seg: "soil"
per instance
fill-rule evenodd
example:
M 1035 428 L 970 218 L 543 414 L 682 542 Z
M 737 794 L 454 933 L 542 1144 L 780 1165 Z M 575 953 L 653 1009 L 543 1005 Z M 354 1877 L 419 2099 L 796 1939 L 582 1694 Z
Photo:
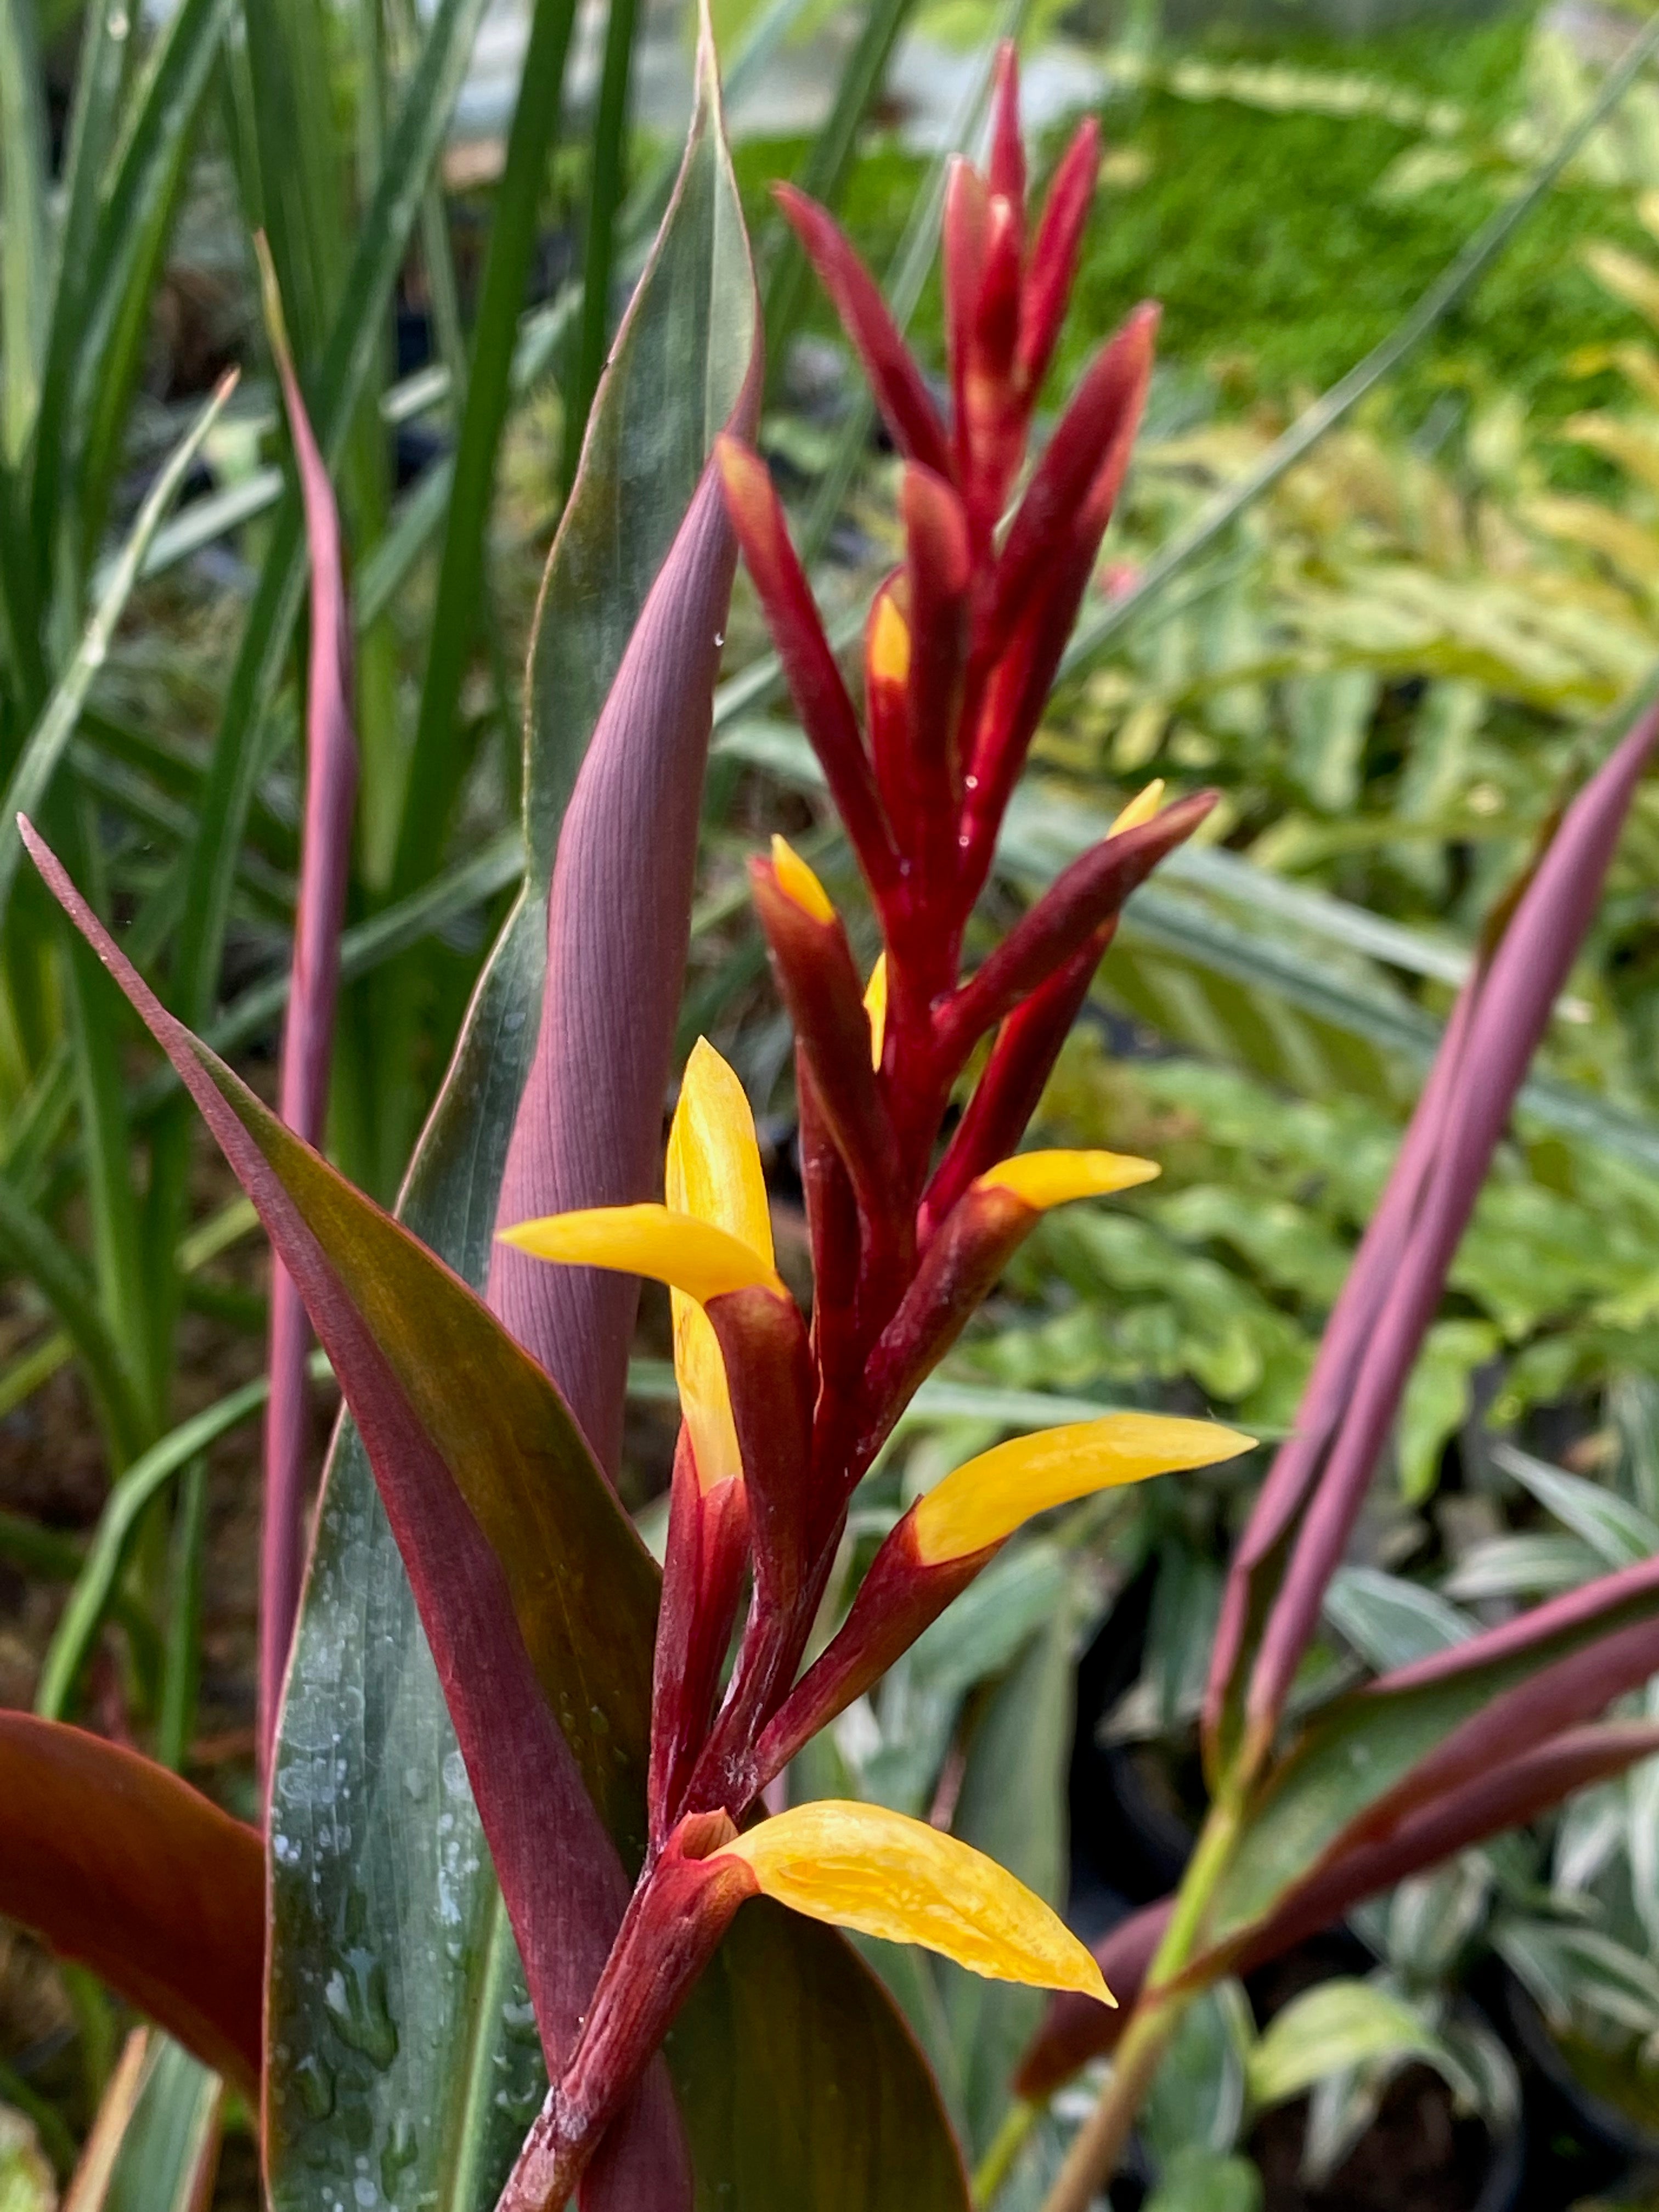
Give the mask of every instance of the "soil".
M 1375 2123 L 1345 2162 L 1322 2188 L 1310 2187 L 1299 2178 L 1307 2110 L 1305 2099 L 1276 2109 L 1258 2123 L 1247 2147 L 1261 2171 L 1265 2192 L 1264 2212 L 1474 2212 L 1489 2169 L 1492 2143 L 1480 2122 L 1457 2117 L 1446 2084 L 1426 2068 L 1411 2067 L 1391 2086 Z

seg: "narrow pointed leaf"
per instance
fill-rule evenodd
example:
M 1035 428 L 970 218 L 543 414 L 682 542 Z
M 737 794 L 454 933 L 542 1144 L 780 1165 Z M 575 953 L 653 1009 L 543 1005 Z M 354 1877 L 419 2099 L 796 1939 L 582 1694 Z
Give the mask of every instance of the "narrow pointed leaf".
M 688 512 L 648 592 L 569 798 L 549 894 L 547 969 L 538 1042 L 507 1155 L 499 1212 L 501 1226 L 574 1208 L 629 1204 L 653 1198 L 660 1188 L 662 1115 L 686 957 L 703 775 L 736 551 L 715 467 L 705 459 Z M 636 1278 L 545 1268 L 510 1246 L 500 1247 L 490 1268 L 491 1307 L 557 1380 L 601 1465 L 614 1474 L 619 1453 L 628 1342 L 639 1290 Z M 720 341 L 741 374 L 722 416 L 699 422 L 704 451 L 717 430 L 750 428 L 759 400 L 758 309 L 744 243 L 717 289 L 707 277 L 695 314 L 730 318 Z M 698 141 L 720 133 L 712 41 L 706 28 L 699 52 L 702 94 L 683 178 L 699 177 Z M 709 321 L 684 333 L 694 358 L 708 351 Z M 722 158 L 705 187 L 725 197 L 732 184 Z M 736 206 L 726 214 L 743 239 Z
M 267 259 L 267 312 L 301 489 L 311 575 L 310 649 L 307 681 L 304 820 L 289 991 L 283 1031 L 279 1111 L 296 1135 L 319 1145 L 327 1105 L 358 761 L 350 706 L 350 629 L 338 516 L 326 468 L 318 450 L 290 354 Z M 277 1266 L 271 1282 L 268 1366 L 271 1384 L 265 1422 L 259 1623 L 258 1759 L 264 1772 L 301 1587 L 309 1402 L 305 1370 L 311 1334 L 298 1290 L 285 1269 Z
M 1190 1978 L 1205 1980 L 1221 1972 L 1249 1972 L 1335 1922 L 1366 1899 L 1559 1804 L 1573 1792 L 1617 1775 L 1659 1749 L 1659 1729 L 1644 1723 L 1611 1723 L 1574 1729 L 1471 1778 L 1371 1844 L 1334 1851 L 1318 1869 L 1290 1887 L 1265 1919 L 1233 1932 L 1218 1953 L 1203 1952 L 1190 1968 Z M 1018 2095 L 1044 2100 L 1084 2064 L 1113 2047 L 1168 1925 L 1173 1900 L 1167 1899 L 1131 1915 L 1096 1947 L 1096 1956 L 1125 2009 L 1103 2020 L 1098 2008 L 1068 1994 L 1057 1997 L 1013 2077 Z
M 151 2029 L 135 2031 L 100 2107 L 92 2139 L 75 2176 L 64 2212 L 202 2212 L 210 2200 L 219 2159 L 223 2085 L 217 2075 L 176 2043 Z
M 1340 1853 L 1382 1835 L 1468 1777 L 1491 1771 L 1520 1744 L 1536 1743 L 1595 1717 L 1611 1701 L 1659 1669 L 1659 1562 L 1649 1562 L 1595 1583 L 1338 1700 L 1310 1723 L 1255 1806 L 1233 1860 L 1217 1892 L 1212 1933 L 1218 1939 L 1267 1915 L 1291 1887 Z
M 85 1965 L 207 2063 L 250 2089 L 259 2076 L 264 1938 L 264 1853 L 258 1832 L 228 1816 L 167 1770 L 80 1729 L 10 1711 L 0 1713 L 0 1912 L 33 1929 L 57 1951 Z

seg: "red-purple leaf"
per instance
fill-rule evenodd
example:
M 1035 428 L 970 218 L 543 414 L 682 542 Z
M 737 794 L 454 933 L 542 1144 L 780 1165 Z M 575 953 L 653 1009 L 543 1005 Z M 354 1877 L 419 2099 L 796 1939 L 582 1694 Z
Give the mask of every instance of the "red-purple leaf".
M 627 1846 L 643 1838 L 644 1731 L 655 1578 L 650 1563 L 587 1456 L 553 1385 L 461 1281 L 294 1135 L 163 1007 L 108 937 L 32 828 L 23 835 L 46 881 L 146 1021 L 207 1121 L 298 1285 L 362 1437 L 430 1644 L 517 1938 L 550 2064 L 563 2057 L 620 1917 L 629 1886 L 596 1804 Z
M 1644 1562 L 1335 1701 L 1310 1721 L 1250 1808 L 1243 1832 L 1216 1895 L 1210 1929 L 1218 1939 L 1275 1911 L 1289 1890 L 1343 1850 L 1373 1841 L 1443 1792 L 1589 1720 L 1659 1668 L 1659 1560 Z
M 259 238 L 268 319 L 300 477 L 311 574 L 305 806 L 289 991 L 283 1034 L 279 1106 L 282 1117 L 307 1143 L 320 1144 L 326 1108 L 339 977 L 339 943 L 344 910 L 358 763 L 350 706 L 350 631 L 338 517 L 326 469 L 315 441 L 286 339 L 275 274 Z M 301 1298 L 288 1272 L 277 1262 L 272 1277 L 268 1360 L 270 1384 L 264 1427 L 264 1485 L 260 1575 L 258 1749 L 262 1774 L 268 1759 L 301 1589 L 309 1407 L 306 1370 L 311 1334 Z
M 704 767 L 737 549 L 712 459 L 641 615 L 583 763 L 560 836 L 549 902 L 547 975 L 538 1043 L 509 1147 L 496 1218 L 502 1227 L 565 1209 L 641 1201 L 660 1191 L 663 1112 L 685 963 Z M 554 1375 L 601 1467 L 614 1477 L 620 1445 L 629 1345 L 639 1291 L 636 1277 L 549 1267 L 503 1243 L 492 1255 L 489 1301 L 513 1334 Z M 759 398 L 757 350 L 732 425 L 746 431 Z
M 1207 1980 L 1218 1972 L 1249 1972 L 1339 1919 L 1369 1898 L 1511 1827 L 1531 1821 L 1578 1790 L 1613 1777 L 1659 1750 L 1659 1727 L 1644 1723 L 1620 1723 L 1570 1730 L 1447 1791 L 1373 1841 L 1340 1850 L 1283 1898 L 1266 1923 L 1237 1933 L 1219 1954 L 1202 1952 L 1182 1980 Z M 1089 2060 L 1114 2048 L 1167 1927 L 1174 1900 L 1167 1899 L 1133 1914 L 1094 1948 L 1121 2010 L 1114 2014 L 1083 1998 L 1059 1996 L 1022 2061 L 1013 2085 L 1022 2097 L 1044 2100 Z
M 1249 1601 L 1248 1577 L 1311 1490 L 1280 1590 L 1266 1624 L 1249 1686 L 1245 1724 L 1262 1741 L 1273 1725 L 1344 1548 L 1456 1249 L 1533 1054 L 1592 918 L 1627 808 L 1659 734 L 1659 713 L 1640 721 L 1571 805 L 1491 958 L 1468 987 L 1468 1009 L 1455 1022 L 1396 1170 L 1397 1190 L 1383 1201 L 1384 1229 L 1371 1239 L 1335 1322 L 1338 1352 L 1316 1372 L 1305 1420 L 1310 1443 L 1292 1448 L 1285 1480 L 1269 1479 L 1234 1570 L 1211 1687 L 1211 1711 L 1218 1713 L 1238 1650 Z M 1322 1420 L 1333 1395 L 1342 1410 L 1322 1468 L 1312 1464 Z
M 0 1912 L 37 1932 L 58 1954 L 82 1963 L 210 2065 L 251 2091 L 259 2078 L 264 1927 L 264 1854 L 259 1832 L 228 1815 L 168 1770 L 85 1731 L 20 1712 L 0 1711 Z

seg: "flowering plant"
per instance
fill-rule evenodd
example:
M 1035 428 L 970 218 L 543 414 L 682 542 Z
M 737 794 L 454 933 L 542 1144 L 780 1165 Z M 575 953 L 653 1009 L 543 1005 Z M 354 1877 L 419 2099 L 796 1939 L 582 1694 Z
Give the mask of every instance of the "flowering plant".
M 943 218 L 951 404 L 946 422 L 869 279 L 825 213 L 792 192 L 784 206 L 861 356 L 903 462 L 904 563 L 878 591 L 864 639 L 861 718 L 820 623 L 765 467 L 747 442 L 759 389 L 753 295 L 705 42 L 701 100 L 674 204 L 622 334 L 545 585 L 532 695 L 579 721 L 591 643 L 611 678 L 578 770 L 532 755 L 526 783 L 529 887 L 486 978 L 397 1220 L 355 1190 L 168 1012 L 30 828 L 35 863 L 161 1043 L 252 1200 L 332 1364 L 353 1422 L 336 1451 L 271 1758 L 266 1830 L 240 1829 L 161 1770 L 71 1731 L 6 1717 L 0 1759 L 33 1794 L 0 1820 L 0 1900 L 140 2003 L 210 2063 L 261 2083 L 268 2182 L 281 2203 L 419 2197 L 421 2087 L 446 2095 L 445 2051 L 473 2079 L 520 1971 L 549 2085 L 505 2137 L 469 2087 L 461 2141 L 473 2200 L 485 2174 L 512 2211 L 678 2212 L 693 2202 L 963 2207 L 967 2185 L 933 2087 L 872 1977 L 813 1922 L 929 1946 L 976 1972 L 1067 1992 L 1095 2034 L 1110 1997 L 1099 1960 L 1010 1874 L 933 1826 L 864 1803 L 811 1802 L 762 1813 L 761 1798 L 809 1739 L 879 1677 L 1032 1515 L 1103 1488 L 1233 1456 L 1251 1441 L 1206 1422 L 1123 1413 L 1006 1443 L 958 1468 L 904 1514 L 821 1650 L 812 1649 L 852 1497 L 908 1402 L 1045 1209 L 1124 1190 L 1157 1170 L 1108 1152 L 1020 1152 L 1027 1123 L 1129 895 L 1211 805 L 1146 791 L 964 979 L 964 934 L 1127 465 L 1150 373 L 1154 313 L 1139 309 L 1086 371 L 1006 520 L 1068 292 L 1099 155 L 1085 124 L 1029 227 L 1014 61 L 1001 59 L 987 170 L 953 167 Z M 739 545 L 879 921 L 884 953 L 866 980 L 823 886 L 781 839 L 752 865 L 754 900 L 793 1029 L 814 1296 L 805 1316 L 778 1274 L 752 1115 L 736 1075 L 704 1042 L 690 1055 L 659 1170 L 714 681 Z M 1457 1053 L 1502 1028 L 1481 1115 L 1455 1123 L 1456 1059 L 1429 1096 L 1457 1164 L 1388 1342 L 1399 1365 L 1591 901 L 1645 736 L 1528 893 L 1556 935 L 1516 1006 L 1498 954 Z M 442 1784 L 487 1839 L 518 1962 L 461 1909 L 480 1867 L 451 1842 L 460 1814 L 386 1808 L 400 1674 L 342 1680 L 346 1626 L 411 1593 L 464 1770 Z M 661 1586 L 611 1488 L 639 1278 L 670 1286 L 681 1418 Z M 1285 1680 L 1369 1462 L 1360 1437 L 1284 1599 L 1291 1613 L 1223 1796 L 1227 1850 L 1269 1757 Z M 654 450 L 670 528 L 631 516 L 617 556 L 623 435 L 682 374 L 689 315 L 707 376 Z M 430 1941 L 401 1940 L 396 1992 L 364 1925 L 373 1908 L 392 1940 L 415 1923 L 404 1856 L 430 1848 L 437 1905 Z M 1431 1176 L 1422 1139 L 1405 1197 L 1374 1231 L 1378 1267 L 1412 1260 Z M 1312 1477 L 1279 1463 L 1249 1571 L 1276 1560 Z M 1256 1625 L 1260 1582 L 1240 1585 L 1218 1698 Z M 442 1924 L 471 1929 L 486 1969 L 434 2029 L 428 2012 L 476 1962 Z M 407 1584 L 348 1586 L 386 1528 Z M 293 385 L 288 391 L 319 545 L 328 520 Z M 605 562 L 628 620 L 586 634 Z M 473 1102 L 498 1079 L 513 1097 L 489 1148 Z M 1352 1382 L 1357 1339 L 1339 1327 L 1325 1389 Z M 287 1651 L 293 1614 L 275 1578 L 266 1648 Z M 52 1869 L 52 1828 L 73 1815 L 78 1861 Z M 342 682 L 338 651 L 313 662 L 313 693 Z M 352 1503 L 361 1457 L 385 1520 Z M 323 562 L 333 632 L 342 624 L 337 561 Z

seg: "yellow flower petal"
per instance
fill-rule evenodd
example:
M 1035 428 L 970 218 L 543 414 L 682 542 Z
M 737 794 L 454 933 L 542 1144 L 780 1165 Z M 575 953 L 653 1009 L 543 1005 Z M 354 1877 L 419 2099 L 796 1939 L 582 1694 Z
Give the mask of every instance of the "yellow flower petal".
M 1042 1210 L 1084 1197 L 1105 1195 L 1148 1182 L 1162 1173 L 1158 1164 L 1139 1158 L 1106 1152 L 1053 1150 L 1021 1153 L 1001 1162 L 977 1179 L 976 1188 L 1006 1190 L 1033 1209 Z
M 1105 1489 L 1130 1484 L 1164 1473 L 1214 1464 L 1249 1449 L 1255 1440 L 1218 1424 L 1126 1412 L 1012 1439 L 957 1468 L 916 1504 L 912 1523 L 918 1557 L 927 1565 L 957 1559 L 1002 1540 L 1033 1515 Z
M 888 995 L 887 956 L 884 951 L 878 957 L 866 986 L 863 1001 L 870 1023 L 872 1066 L 878 1072 L 882 1065 Z
M 910 630 L 890 592 L 883 592 L 878 601 L 868 647 L 868 665 L 871 672 L 878 680 L 897 686 L 907 684 L 911 654 Z
M 779 887 L 790 900 L 818 923 L 826 924 L 835 921 L 834 906 L 812 870 L 780 835 L 774 834 L 771 842 L 771 857 Z
M 719 1226 L 747 1244 L 771 1267 L 774 1255 L 769 1207 L 752 1114 L 738 1077 L 705 1039 L 699 1039 L 689 1058 L 667 1143 L 665 1194 L 669 1209 Z
M 984 1977 L 1079 1992 L 1114 2003 L 1092 1954 L 1047 1905 L 995 1862 L 938 1829 L 881 1807 L 840 1801 L 805 1803 L 757 1825 L 713 1856 L 742 1857 L 752 1869 L 763 1893 L 810 1917 L 891 1941 L 920 1944 Z
M 706 1040 L 699 1039 L 689 1058 L 669 1137 L 665 1168 L 665 1194 L 669 1209 L 712 1224 L 739 1239 L 771 1267 L 774 1255 L 769 1203 L 751 1111 L 738 1076 Z M 713 1327 L 693 1297 L 678 1288 L 671 1291 L 675 1369 L 683 1415 L 690 1432 L 701 1488 L 705 1492 L 743 1470 L 723 1361 Z
M 1155 817 L 1159 811 L 1166 788 L 1164 779 L 1155 779 L 1121 810 L 1110 825 L 1108 836 L 1116 836 L 1143 825 Z
M 771 1265 L 744 1242 L 714 1224 L 653 1203 L 575 1211 L 521 1224 L 501 1232 L 502 1239 L 539 1258 L 567 1264 L 589 1266 L 645 1275 L 679 1289 L 700 1303 L 741 1289 L 763 1285 L 782 1294 L 782 1286 Z

